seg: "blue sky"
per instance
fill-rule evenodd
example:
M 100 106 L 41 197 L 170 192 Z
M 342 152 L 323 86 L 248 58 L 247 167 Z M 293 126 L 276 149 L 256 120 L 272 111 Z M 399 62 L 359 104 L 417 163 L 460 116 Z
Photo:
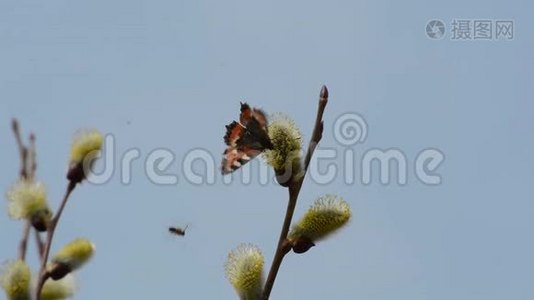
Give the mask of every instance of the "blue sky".
M 205 148 L 218 159 L 223 150 L 224 125 L 237 117 L 240 99 L 271 112 L 286 112 L 296 121 L 308 141 L 312 128 L 320 85 L 328 85 L 331 99 L 324 116 L 325 132 L 321 146 L 335 149 L 340 153 L 349 149 L 360 155 L 370 149 L 400 148 L 407 156 L 409 169 L 407 185 L 379 184 L 377 174 L 371 185 L 345 184 L 342 177 L 323 185 L 306 180 L 296 212 L 298 218 L 318 196 L 332 192 L 346 198 L 355 213 L 349 227 L 304 255 L 290 255 L 284 260 L 271 299 L 533 299 L 534 261 L 532 183 L 534 179 L 533 139 L 534 53 L 532 3 L 525 1 L 357 1 L 121 1 L 53 1 L 0 0 L 0 126 L 0 148 L 3 154 L 0 187 L 4 191 L 16 178 L 19 160 L 8 122 L 17 116 L 25 133 L 32 129 L 37 136 L 39 166 L 37 176 L 47 184 L 51 202 L 55 208 L 67 184 L 64 179 L 71 136 L 78 127 L 94 127 L 114 136 L 118 156 L 135 147 L 142 155 L 133 167 L 131 184 L 123 185 L 117 171 L 106 185 L 85 184 L 75 191 L 60 224 L 52 250 L 79 236 L 90 238 L 98 248 L 93 261 L 76 275 L 81 285 L 76 299 L 144 299 L 151 298 L 236 299 L 235 293 L 224 277 L 223 265 L 228 251 L 244 241 L 260 246 L 270 266 L 286 206 L 286 190 L 275 186 L 223 184 L 219 174 L 214 185 L 189 184 L 180 172 L 180 162 L 190 149 Z M 514 39 L 510 41 L 451 41 L 452 19 L 514 20 Z M 143 172 L 143 163 L 151 151 L 162 147 L 177 154 L 169 172 L 180 176 L 178 185 L 164 186 L 153 184 Z M 356 112 L 364 117 L 369 127 L 366 141 L 349 148 L 337 143 L 332 134 L 334 121 L 345 112 Z M 437 171 L 443 180 L 440 186 L 425 186 L 412 174 L 416 154 L 428 147 L 438 148 L 446 157 Z M 0 214 L 0 259 L 14 258 L 22 227 Z M 445 21 L 447 37 L 433 41 L 425 36 L 425 24 L 433 18 Z M 186 238 L 176 238 L 166 232 L 167 225 L 190 225 Z

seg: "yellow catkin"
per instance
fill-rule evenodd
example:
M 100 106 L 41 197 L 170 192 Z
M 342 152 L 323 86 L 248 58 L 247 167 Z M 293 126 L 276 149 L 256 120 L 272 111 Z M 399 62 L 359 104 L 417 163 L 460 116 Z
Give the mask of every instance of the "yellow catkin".
M 312 205 L 301 219 L 293 227 L 289 235 L 290 239 L 295 239 L 300 237 L 304 237 L 314 241 L 321 240 L 342 227 L 348 222 L 351 216 L 351 209 L 347 202 L 340 198 L 331 195 L 327 195 L 320 198 Z
M 226 276 L 242 299 L 252 300 L 256 299 L 260 296 L 263 278 L 263 274 L 264 258 L 259 248 L 250 244 L 241 244 L 229 253 L 225 266 Z
M 102 134 L 98 131 L 94 129 L 83 129 L 77 131 L 75 135 L 71 146 L 70 159 L 70 164 L 77 164 L 82 163 L 84 158 L 92 152 L 94 151 L 98 151 L 101 149 L 103 142 L 103 138 Z
M 5 292 L 7 299 L 12 300 L 30 300 L 30 288 L 31 274 L 30 270 L 28 266 L 24 261 L 20 260 L 15 260 L 13 261 L 9 261 L 3 265 L 0 274 L 0 283 Z
M 302 137 L 300 132 L 293 120 L 284 115 L 275 115 L 272 123 L 268 126 L 269 136 L 273 145 L 273 149 L 265 152 L 265 156 L 267 163 L 271 165 L 276 171 L 283 171 L 288 167 L 296 168 L 296 172 L 300 171 L 300 159 L 302 144 Z
M 69 298 L 73 296 L 76 290 L 76 286 L 75 281 L 73 276 L 70 274 L 59 280 L 47 280 L 42 289 L 41 294 L 41 300 L 58 300 L 65 299 Z
M 58 264 L 63 264 L 69 267 L 72 271 L 77 269 L 87 262 L 93 255 L 95 250 L 95 246 L 89 240 L 80 238 L 73 241 L 66 245 L 52 258 L 52 262 Z
M 37 214 L 41 214 L 43 216 L 50 216 L 51 212 L 48 205 L 45 186 L 41 182 L 25 180 L 20 180 L 11 186 L 6 194 L 6 196 L 8 203 L 8 213 L 11 218 L 16 219 L 27 219 Z

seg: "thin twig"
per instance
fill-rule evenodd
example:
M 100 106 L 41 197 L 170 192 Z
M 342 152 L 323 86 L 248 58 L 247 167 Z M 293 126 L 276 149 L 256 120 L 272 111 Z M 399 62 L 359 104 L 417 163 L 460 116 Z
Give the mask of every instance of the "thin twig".
M 321 89 L 316 120 L 312 135 L 304 161 L 304 174 L 297 180 L 291 183 L 288 188 L 289 192 L 289 198 L 284 221 L 275 254 L 273 260 L 262 294 L 262 299 L 266 300 L 269 299 L 272 288 L 284 257 L 291 249 L 287 237 L 292 220 L 298 197 L 301 188 L 313 154 L 322 137 L 323 129 L 323 115 L 328 99 L 328 91 L 325 85 Z
M 18 252 L 18 257 L 20 260 L 24 261 L 26 256 L 28 239 L 31 228 L 31 222 L 29 221 L 25 221 L 24 224 L 23 230 L 22 237 L 19 243 Z
M 42 256 L 41 264 L 38 283 L 35 292 L 35 300 L 41 300 L 41 291 L 45 282 L 49 278 L 50 274 L 46 271 L 46 266 L 48 259 L 52 242 L 57 225 L 68 200 L 70 195 L 76 186 L 76 183 L 70 180 L 67 188 L 66 192 L 58 210 L 56 214 L 49 224 L 47 230 L 47 238 L 45 242 L 44 248 L 44 252 Z
M 35 239 L 37 247 L 39 258 L 41 262 L 43 258 L 45 246 L 40 233 L 36 230 L 34 230 Z
M 314 127 L 308 149 L 305 159 L 305 171 L 307 171 L 310 162 L 315 149 L 322 138 L 323 128 L 324 128 L 323 121 L 323 117 L 324 111 L 328 102 L 328 89 L 324 85 L 321 90 L 320 95 L 317 114 Z
M 19 153 L 21 163 L 20 164 L 20 172 L 19 170 L 21 180 L 25 180 L 28 178 L 27 167 L 27 163 L 28 149 L 23 143 L 21 135 L 18 121 L 14 118 L 12 121 L 12 128 L 15 138 L 17 146 Z M 30 220 L 26 220 L 24 223 L 23 231 L 21 239 L 19 243 L 18 252 L 18 259 L 25 260 L 27 250 L 28 240 L 31 228 L 31 224 Z
M 36 152 L 36 144 L 35 139 L 36 141 L 35 134 L 30 132 L 28 154 L 27 161 L 28 161 L 27 165 L 27 169 L 29 166 L 29 172 L 28 177 L 31 179 L 35 178 L 37 166 L 37 162 L 36 157 L 37 157 Z
M 12 121 L 12 128 L 16 141 L 20 155 L 21 162 L 20 175 L 21 179 L 27 179 L 28 176 L 27 171 L 27 162 L 28 150 L 26 146 L 24 145 L 20 132 L 18 121 L 14 118 Z

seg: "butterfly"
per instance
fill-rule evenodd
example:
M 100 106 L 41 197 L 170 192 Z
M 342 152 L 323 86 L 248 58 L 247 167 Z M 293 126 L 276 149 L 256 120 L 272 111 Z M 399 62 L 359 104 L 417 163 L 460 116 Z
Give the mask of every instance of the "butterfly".
M 263 111 L 256 108 L 252 108 L 246 103 L 241 103 L 241 110 L 239 122 L 234 121 L 225 127 L 227 131 L 224 140 L 228 148 L 224 151 L 221 169 L 223 175 L 228 174 L 236 170 L 258 155 L 265 150 L 274 148 L 269 136 L 267 128 L 268 126 L 267 119 Z

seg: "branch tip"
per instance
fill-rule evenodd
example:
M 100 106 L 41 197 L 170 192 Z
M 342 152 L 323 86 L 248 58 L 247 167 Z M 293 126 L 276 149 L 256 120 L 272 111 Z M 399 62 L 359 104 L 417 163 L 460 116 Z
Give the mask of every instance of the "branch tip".
M 328 89 L 327 89 L 326 85 L 323 85 L 320 92 L 320 98 L 323 99 L 327 100 L 329 95 Z
M 16 118 L 13 118 L 11 123 L 13 131 L 18 132 L 19 128 L 19 126 L 18 122 Z

